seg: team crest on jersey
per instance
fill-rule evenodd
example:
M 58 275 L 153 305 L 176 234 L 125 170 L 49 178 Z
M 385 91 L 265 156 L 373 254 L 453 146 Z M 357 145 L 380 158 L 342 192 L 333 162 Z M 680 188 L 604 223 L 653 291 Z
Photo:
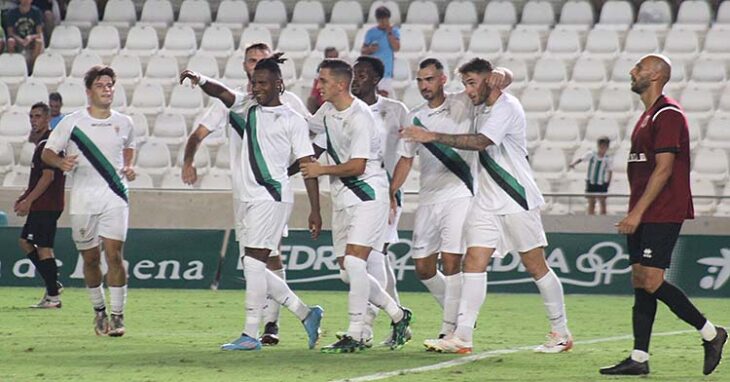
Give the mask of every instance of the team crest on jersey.
M 120 127 L 116 125 L 113 125 L 113 128 L 116 134 L 118 135 L 120 131 Z
M 387 112 L 385 110 L 382 110 L 379 112 L 381 119 L 386 119 Z

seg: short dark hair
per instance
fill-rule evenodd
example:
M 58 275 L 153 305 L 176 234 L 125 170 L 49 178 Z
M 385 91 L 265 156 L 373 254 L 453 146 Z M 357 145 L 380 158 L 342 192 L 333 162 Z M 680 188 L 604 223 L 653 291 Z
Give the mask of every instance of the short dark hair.
M 605 145 L 609 146 L 610 144 L 610 140 L 609 138 L 605 136 L 602 136 L 597 139 L 597 143 L 600 145 Z
M 48 105 L 46 103 L 42 102 L 38 102 L 34 104 L 33 104 L 31 108 L 31 110 L 36 109 L 41 109 L 41 110 L 46 116 L 50 115 L 50 109 Z
M 435 58 L 427 58 L 423 60 L 422 60 L 419 65 L 419 69 L 424 69 L 428 67 L 429 66 L 433 66 L 438 70 L 443 70 L 444 68 L 443 64 L 437 59 Z
M 458 72 L 462 75 L 469 73 L 477 73 L 481 74 L 488 73 L 493 71 L 493 67 L 491 63 L 485 59 L 479 58 L 474 58 L 459 67 Z
M 256 42 L 258 43 L 253 43 L 249 45 L 245 48 L 244 54 L 248 54 L 249 51 L 254 50 L 260 50 L 271 51 L 271 47 L 267 44 L 263 42 Z
M 361 56 L 356 59 L 355 64 L 356 65 L 360 63 L 365 63 L 371 66 L 376 74 L 381 80 L 384 76 L 385 69 L 383 62 L 379 58 L 372 56 Z
M 63 100 L 61 94 L 57 92 L 51 92 L 49 95 L 49 102 L 51 101 L 55 101 L 61 103 L 63 103 Z
M 84 81 L 86 89 L 91 89 L 94 81 L 103 76 L 107 76 L 111 77 L 113 85 L 116 81 L 116 75 L 114 70 L 112 67 L 103 65 L 95 65 L 87 71 L 84 77 Z
M 324 51 L 324 55 L 327 56 L 328 54 L 333 52 L 338 54 L 339 56 L 339 52 L 336 47 L 332 46 L 327 46 Z
M 385 6 L 379 6 L 375 11 L 375 16 L 376 20 L 378 19 L 389 18 L 391 17 L 391 13 L 389 9 Z
M 353 70 L 351 65 L 345 61 L 337 58 L 338 59 L 325 59 L 319 64 L 318 68 L 318 72 L 323 69 L 329 69 L 336 76 L 345 77 L 348 83 L 351 83 L 353 75 Z

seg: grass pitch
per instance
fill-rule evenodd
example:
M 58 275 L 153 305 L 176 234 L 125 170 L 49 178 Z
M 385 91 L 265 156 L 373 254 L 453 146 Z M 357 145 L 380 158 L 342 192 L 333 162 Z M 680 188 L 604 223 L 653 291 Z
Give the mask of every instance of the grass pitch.
M 415 312 L 414 339 L 400 351 L 378 348 L 355 354 L 325 354 L 306 348 L 306 337 L 299 321 L 287 311 L 282 311 L 280 345 L 257 352 L 226 352 L 218 350 L 220 345 L 238 336 L 243 326 L 243 291 L 130 289 L 126 314 L 127 334 L 121 338 L 98 337 L 93 334 L 91 309 L 86 291 L 68 287 L 63 295 L 63 309 L 50 311 L 27 309 L 43 294 L 40 288 L 5 288 L 0 290 L 0 381 L 319 381 L 338 380 L 433 365 L 465 358 L 461 356 L 428 353 L 423 350 L 422 340 L 435 336 L 440 326 L 440 310 L 431 296 L 424 293 L 402 293 L 401 300 Z M 567 301 L 569 324 L 578 343 L 572 352 L 554 355 L 534 354 L 526 349 L 507 354 L 496 354 L 482 360 L 420 373 L 402 372 L 388 379 L 394 381 L 598 381 L 626 379 L 601 377 L 596 369 L 627 357 L 633 340 L 612 338 L 631 333 L 630 313 L 632 297 L 569 295 Z M 549 328 L 538 293 L 524 295 L 489 294 L 480 316 L 475 334 L 475 354 L 540 344 Z M 703 378 L 701 371 L 703 354 L 698 333 L 676 334 L 652 338 L 651 381 L 730 381 L 730 362 L 726 361 L 713 375 Z M 325 310 L 321 346 L 334 342 L 335 331 L 346 329 L 347 294 L 343 292 L 299 292 L 305 303 L 322 305 Z M 702 311 L 717 324 L 730 324 L 730 301 L 719 299 L 693 299 Z M 654 332 L 659 333 L 691 329 L 660 304 Z M 377 342 L 386 335 L 389 326 L 383 313 L 376 328 Z M 595 339 L 609 339 L 605 342 L 580 344 Z

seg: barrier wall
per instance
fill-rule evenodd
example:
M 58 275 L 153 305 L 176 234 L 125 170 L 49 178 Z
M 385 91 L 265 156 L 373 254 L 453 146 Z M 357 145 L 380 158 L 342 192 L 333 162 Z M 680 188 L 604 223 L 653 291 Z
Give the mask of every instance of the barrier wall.
M 238 256 L 238 246 L 229 230 L 151 229 L 130 229 L 125 248 L 125 256 L 130 288 L 210 288 L 241 289 L 245 286 Z M 607 294 L 631 294 L 629 266 L 624 237 L 616 234 L 588 233 L 554 233 L 548 233 L 549 245 L 546 250 L 548 262 L 563 282 L 566 293 Z M 711 297 L 730 297 L 730 236 L 712 235 L 682 235 L 677 243 L 668 277 L 691 295 Z M 307 231 L 293 230 L 281 245 L 287 269 L 287 279 L 294 289 L 331 290 L 346 290 L 339 278 L 337 262 L 332 248 L 330 231 L 325 231 L 317 241 L 311 240 Z M 18 227 L 7 227 L 0 230 L 0 286 L 38 286 L 42 284 L 29 260 L 25 259 L 17 247 Z M 511 254 L 502 259 L 495 259 L 489 269 L 489 289 L 495 292 L 535 292 L 535 286 L 516 257 Z M 56 242 L 56 254 L 59 264 L 60 281 L 69 286 L 83 286 L 82 261 L 71 240 L 70 229 L 60 227 Z M 411 231 L 401 231 L 401 243 L 391 246 L 390 251 L 401 291 L 421 291 L 425 290 L 415 276 L 411 252 Z

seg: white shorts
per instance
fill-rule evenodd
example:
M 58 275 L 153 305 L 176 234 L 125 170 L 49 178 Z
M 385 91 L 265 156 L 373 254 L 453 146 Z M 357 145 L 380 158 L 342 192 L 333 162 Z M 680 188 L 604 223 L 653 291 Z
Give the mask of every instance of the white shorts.
M 245 220 L 246 202 L 234 199 L 234 225 L 235 239 L 239 244 L 239 248 L 241 256 L 245 253 L 243 251 L 244 247 L 240 245 L 243 232 L 245 225 Z M 284 237 L 288 237 L 288 225 L 285 224 L 282 236 Z M 275 257 L 280 255 L 278 249 L 271 252 L 270 257 Z
M 239 245 L 239 249 L 242 255 L 245 247 L 252 248 L 270 249 L 273 252 L 277 250 L 281 240 L 283 230 L 289 219 L 292 209 L 292 204 L 274 201 L 254 201 L 250 202 L 243 202 L 244 206 L 243 215 L 243 225 L 240 236 Z
M 474 247 L 495 248 L 494 257 L 502 257 L 512 250 L 521 253 L 540 247 L 547 247 L 547 240 L 541 220 L 539 208 L 512 214 L 498 215 L 486 213 L 478 208 L 471 208 L 465 227 L 467 248 Z
M 393 221 L 388 223 L 384 231 L 383 244 L 394 244 L 399 242 L 398 227 L 399 221 L 402 211 L 402 207 L 397 207 L 397 209 Z M 376 248 L 379 252 L 382 248 Z M 390 217 L 390 209 L 388 213 Z
M 333 250 L 338 258 L 344 256 L 347 244 L 366 246 L 377 249 L 381 249 L 384 244 L 383 238 L 385 229 L 387 225 L 389 203 L 381 201 L 375 200 L 360 203 L 340 210 L 333 210 L 332 223 Z
M 99 237 L 125 242 L 127 236 L 129 208 L 125 206 L 105 210 L 101 213 L 92 215 L 86 214 L 76 214 L 70 215 L 72 230 L 72 237 L 78 250 L 87 250 L 99 246 L 100 242 Z
M 472 197 L 464 197 L 439 203 L 423 205 L 419 205 L 416 211 L 414 223 L 412 258 L 421 259 L 433 254 L 443 252 L 457 254 L 465 253 L 464 224 L 470 209 Z

